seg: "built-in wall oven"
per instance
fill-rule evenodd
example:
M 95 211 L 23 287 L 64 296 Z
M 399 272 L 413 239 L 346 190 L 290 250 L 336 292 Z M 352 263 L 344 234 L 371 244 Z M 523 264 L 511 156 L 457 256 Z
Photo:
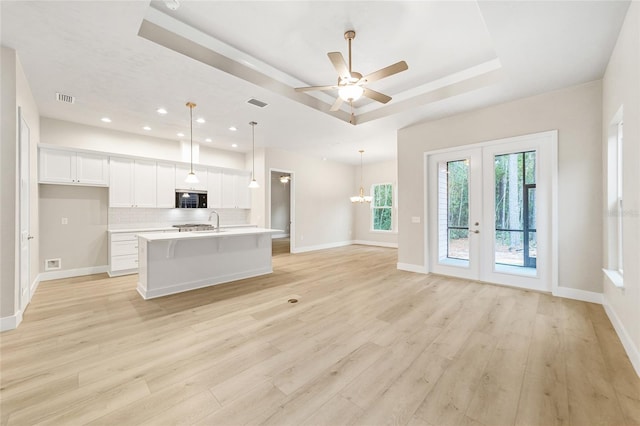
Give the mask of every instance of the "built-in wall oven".
M 178 190 L 177 188 L 175 196 L 175 208 L 207 208 L 207 191 L 187 190 Z

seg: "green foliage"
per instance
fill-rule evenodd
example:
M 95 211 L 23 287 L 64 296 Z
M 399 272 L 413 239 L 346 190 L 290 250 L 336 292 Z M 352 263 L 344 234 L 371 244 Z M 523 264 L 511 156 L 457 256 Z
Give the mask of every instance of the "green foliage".
M 372 212 L 373 224 L 373 230 L 392 230 L 392 216 L 393 194 L 393 188 L 391 184 L 381 184 L 379 185 L 374 185 L 373 190 Z

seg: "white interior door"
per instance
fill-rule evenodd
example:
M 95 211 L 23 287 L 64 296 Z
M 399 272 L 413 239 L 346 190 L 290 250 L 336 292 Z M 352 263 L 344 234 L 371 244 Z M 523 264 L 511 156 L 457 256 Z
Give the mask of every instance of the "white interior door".
M 429 270 L 435 273 L 549 292 L 557 285 L 557 249 L 555 223 L 556 212 L 557 148 L 557 132 L 553 131 L 501 140 L 444 152 L 427 154 L 427 214 L 428 220 L 427 247 Z
M 20 261 L 20 281 L 19 304 L 21 310 L 24 310 L 30 300 L 30 242 L 32 238 L 30 234 L 29 218 L 30 214 L 30 193 L 29 188 L 30 162 L 30 130 L 19 109 L 20 124 L 19 131 L 20 152 L 19 157 L 20 192 L 19 196 L 20 202 Z

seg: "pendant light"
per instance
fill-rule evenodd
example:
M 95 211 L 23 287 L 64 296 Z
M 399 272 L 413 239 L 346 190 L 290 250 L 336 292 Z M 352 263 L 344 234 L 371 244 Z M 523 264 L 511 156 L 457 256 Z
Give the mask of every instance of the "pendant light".
M 365 196 L 364 194 L 363 181 L 363 156 L 364 150 L 359 150 L 359 152 L 361 156 L 361 183 L 359 191 L 359 195 L 354 196 L 350 197 L 351 202 L 354 203 L 358 202 L 361 203 L 365 202 L 370 203 L 372 200 L 372 196 Z
M 192 112 L 194 107 L 196 107 L 196 104 L 192 102 L 187 102 L 186 105 L 190 110 L 190 149 L 191 153 L 190 168 L 190 172 L 187 176 L 185 180 L 186 183 L 194 184 L 199 183 L 199 179 L 195 174 L 193 170 L 193 119 Z
M 249 185 L 247 186 L 250 188 L 259 188 L 259 184 L 257 182 L 255 178 L 255 127 L 258 123 L 254 121 L 252 121 L 249 123 L 252 127 L 252 179 Z

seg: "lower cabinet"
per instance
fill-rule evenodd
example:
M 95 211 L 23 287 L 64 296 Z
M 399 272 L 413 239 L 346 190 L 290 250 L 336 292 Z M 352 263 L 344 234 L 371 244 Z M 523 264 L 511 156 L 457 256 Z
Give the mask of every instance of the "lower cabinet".
M 134 274 L 138 272 L 138 235 L 146 232 L 129 232 L 125 233 L 110 233 L 108 254 L 109 260 L 109 269 L 108 273 L 110 277 L 123 275 Z M 165 231 L 149 231 L 145 233 L 156 232 L 177 232 L 177 230 L 169 230 Z

